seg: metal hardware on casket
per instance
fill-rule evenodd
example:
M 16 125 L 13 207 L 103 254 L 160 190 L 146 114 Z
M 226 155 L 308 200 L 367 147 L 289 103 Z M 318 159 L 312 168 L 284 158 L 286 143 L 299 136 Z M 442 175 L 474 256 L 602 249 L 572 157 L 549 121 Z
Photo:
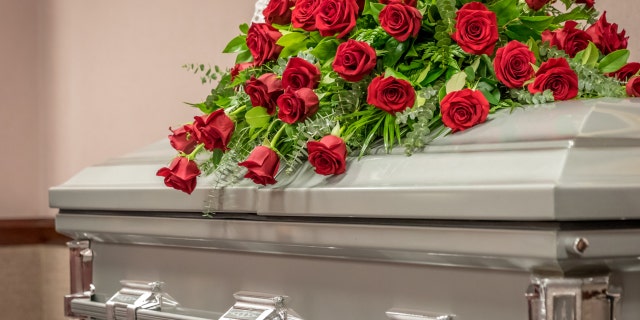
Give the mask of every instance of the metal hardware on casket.
M 620 289 L 610 287 L 609 276 L 603 276 L 579 278 L 545 277 L 534 275 L 526 294 L 529 306 L 529 320 L 589 320 L 593 319 L 604 320 L 615 320 L 619 311 Z
M 121 283 L 123 287 L 106 302 L 106 320 L 124 319 L 129 320 L 137 320 L 137 309 L 158 310 L 166 311 L 175 309 L 179 304 L 171 296 L 166 293 L 162 292 L 162 282 L 153 282 L 129 281 L 123 280 Z
M 392 320 L 452 320 L 456 317 L 454 315 L 439 314 L 405 309 L 400 309 L 394 308 L 386 312 L 387 317 Z
M 234 294 L 236 302 L 219 320 L 303 320 L 294 311 L 286 306 L 289 299 L 287 296 L 242 291 Z
M 93 252 L 90 248 L 90 241 L 86 240 L 75 240 L 66 243 L 69 249 L 70 273 L 70 294 L 64 296 L 64 312 L 66 317 L 79 317 L 72 312 L 71 301 L 79 299 L 90 300 L 94 293 L 94 289 L 92 284 L 93 268 Z

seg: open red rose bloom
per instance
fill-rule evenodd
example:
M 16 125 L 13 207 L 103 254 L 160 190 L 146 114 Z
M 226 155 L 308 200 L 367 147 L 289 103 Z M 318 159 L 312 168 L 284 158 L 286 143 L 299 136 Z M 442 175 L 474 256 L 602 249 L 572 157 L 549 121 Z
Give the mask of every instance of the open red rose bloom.
M 168 138 L 178 155 L 169 166 L 158 171 L 167 186 L 189 193 L 196 187 L 196 176 L 214 174 L 217 187 L 236 183 L 244 176 L 259 185 L 276 184 L 278 175 L 291 174 L 307 163 L 317 174 L 325 176 L 344 174 L 351 157 L 365 156 L 373 147 L 389 151 L 393 148 L 403 148 L 407 154 L 421 151 L 427 142 L 448 134 L 473 134 L 470 129 L 492 119 L 491 114 L 527 105 L 580 98 L 640 96 L 640 63 L 629 61 L 628 38 L 623 28 L 609 21 L 605 11 L 599 16 L 595 0 L 563 0 L 564 9 L 547 0 L 494 0 L 490 1 L 418 0 L 271 0 L 263 11 L 264 21 L 241 26 L 242 33 L 231 40 L 223 52 L 236 53 L 236 64 L 228 71 L 198 69 L 218 81 L 206 98 L 192 105 L 203 111 L 193 122 L 175 124 Z

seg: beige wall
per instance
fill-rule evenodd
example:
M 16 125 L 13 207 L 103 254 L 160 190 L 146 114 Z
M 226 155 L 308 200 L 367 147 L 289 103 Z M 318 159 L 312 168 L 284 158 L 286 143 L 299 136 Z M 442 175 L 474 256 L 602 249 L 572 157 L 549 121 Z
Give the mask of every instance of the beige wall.
M 179 68 L 183 63 L 200 62 L 230 66 L 232 56 L 219 54 L 226 42 L 235 35 L 239 23 L 251 20 L 254 0 L 0 0 L 0 36 L 2 47 L 0 63 L 0 139 L 4 154 L 0 159 L 0 174 L 4 182 L 0 188 L 0 218 L 52 216 L 53 211 L 47 209 L 47 187 L 63 182 L 81 169 L 163 138 L 167 133 L 167 127 L 190 119 L 196 112 L 184 106 L 181 101 L 198 101 L 206 96 L 209 87 L 199 85 L 199 79 Z M 640 16 L 640 8 L 631 0 L 596 0 L 597 9 L 608 11 L 609 20 L 619 23 L 631 36 L 630 47 L 634 49 L 632 60 L 640 61 L 640 29 L 636 17 Z
M 205 98 L 209 88 L 200 84 L 199 78 L 180 68 L 185 63 L 209 63 L 226 67 L 232 64 L 233 56 L 220 54 L 226 42 L 238 33 L 237 25 L 251 20 L 254 0 L 225 1 L 220 0 L 0 0 L 0 37 L 2 44 L 2 58 L 0 62 L 0 139 L 4 154 L 0 159 L 0 174 L 4 182 L 0 188 L 0 218 L 52 216 L 53 212 L 47 208 L 47 187 L 61 183 L 83 168 L 127 152 L 166 137 L 168 127 L 188 121 L 197 113 L 184 105 L 182 101 L 195 102 Z

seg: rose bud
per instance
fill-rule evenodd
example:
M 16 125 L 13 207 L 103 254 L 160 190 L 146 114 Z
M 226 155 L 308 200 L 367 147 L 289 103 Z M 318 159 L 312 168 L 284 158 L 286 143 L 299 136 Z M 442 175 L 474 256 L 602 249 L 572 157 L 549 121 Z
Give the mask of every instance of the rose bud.
M 595 0 L 575 0 L 575 3 L 584 4 L 586 4 L 587 9 L 588 8 L 592 8 L 594 5 Z
M 501 83 L 510 88 L 519 88 L 523 87 L 524 83 L 533 77 L 535 73 L 531 64 L 536 62 L 534 54 L 527 46 L 517 41 L 513 40 L 504 47 L 498 49 L 493 63 L 496 76 Z
M 545 5 L 551 1 L 549 0 L 526 0 L 527 5 L 533 10 L 539 10 Z
M 268 61 L 275 60 L 279 55 L 283 48 L 283 47 L 276 44 L 277 40 L 283 35 L 279 31 L 268 24 L 264 23 L 252 23 L 248 30 L 246 42 L 249 49 L 254 59 L 255 66 L 259 66 Z
M 542 92 L 546 90 L 552 90 L 555 100 L 567 100 L 576 97 L 578 93 L 578 77 L 574 70 L 571 69 L 565 58 L 552 58 L 542 64 L 536 73 L 534 82 L 528 85 L 529 92 L 534 93 Z
M 604 74 L 610 77 L 614 77 L 621 81 L 626 81 L 633 76 L 637 74 L 640 69 L 640 63 L 636 62 L 632 62 L 628 63 L 617 71 L 610 73 Z
M 635 76 L 630 79 L 626 85 L 626 92 L 628 96 L 633 97 L 640 97 L 640 77 L 636 76 Z
M 270 0 L 267 6 L 263 11 L 263 15 L 265 20 L 268 24 L 273 24 L 286 25 L 291 23 L 292 10 L 291 9 L 295 4 L 295 0 Z
M 284 92 L 282 84 L 282 80 L 280 80 L 276 74 L 272 73 L 262 74 L 258 79 L 252 77 L 246 84 L 244 89 L 250 99 L 252 106 L 257 107 L 263 107 L 267 109 L 267 113 L 271 115 L 275 113 L 277 98 Z
M 598 48 L 605 55 L 618 50 L 627 48 L 628 37 L 625 37 L 625 29 L 618 33 L 618 25 L 614 23 L 608 23 L 606 20 L 606 10 L 597 22 L 588 28 L 586 31 L 591 37 L 593 42 Z
M 292 14 L 292 25 L 294 28 L 298 28 L 302 29 L 306 31 L 313 31 L 317 30 L 316 24 L 316 19 L 315 12 L 321 0 L 297 0 L 293 9 Z
M 462 131 L 470 128 L 478 124 L 486 121 L 490 108 L 490 104 L 481 92 L 477 90 L 465 89 L 461 89 L 463 90 L 451 92 L 444 97 L 440 104 L 440 109 L 442 116 L 442 120 L 444 125 L 452 129 L 453 132 Z
M 318 86 L 321 75 L 320 71 L 317 66 L 299 57 L 293 57 L 288 62 L 282 76 L 282 86 L 286 89 L 292 89 L 296 90 L 304 87 L 314 89 Z
M 196 163 L 195 162 L 184 157 L 176 157 L 168 167 L 163 167 L 157 171 L 156 175 L 164 177 L 164 181 L 165 185 L 184 192 L 188 194 L 192 193 L 196 186 L 197 180 L 197 176 L 201 173 Z
M 375 68 L 377 61 L 376 51 L 370 45 L 365 42 L 361 42 L 350 39 L 345 42 L 340 44 L 337 49 L 336 55 L 332 65 L 334 71 L 344 79 L 351 82 L 356 82 L 361 80 Z
M 302 88 L 295 91 L 289 90 L 278 98 L 277 103 L 279 107 L 278 116 L 283 122 L 291 124 L 305 120 L 307 117 L 311 116 L 317 112 L 319 104 L 319 99 L 312 89 L 306 88 Z
M 342 138 L 332 135 L 324 136 L 320 141 L 309 141 L 307 144 L 309 162 L 314 167 L 317 174 L 326 175 L 335 175 L 344 173 L 346 169 L 346 144 Z
M 264 185 L 276 183 L 275 176 L 277 174 L 279 167 L 279 158 L 275 151 L 265 146 L 260 145 L 255 148 L 244 162 L 239 163 L 239 166 L 247 167 L 248 171 L 244 177 L 253 180 L 254 183 Z
M 418 34 L 420 30 L 422 19 L 422 14 L 414 7 L 401 3 L 394 2 L 384 7 L 379 14 L 380 25 L 386 32 L 400 42 L 403 42 L 410 38 L 415 38 Z
M 242 71 L 248 68 L 253 67 L 254 67 L 254 62 L 245 62 L 243 63 L 239 63 L 235 65 L 234 66 L 230 71 L 231 80 L 233 81 L 239 74 Z
M 235 128 L 234 122 L 225 114 L 223 109 L 219 109 L 208 115 L 198 116 L 194 117 L 193 131 L 197 141 L 200 143 L 204 143 L 204 148 L 210 151 L 217 149 L 224 151 L 228 150 L 227 146 L 230 140 Z
M 338 39 L 345 37 L 356 25 L 356 21 L 359 10 L 356 0 L 322 0 L 314 13 L 316 16 L 316 26 L 322 36 L 324 37 L 336 35 Z
M 416 98 L 416 94 L 414 88 L 408 81 L 391 77 L 378 76 L 372 80 L 368 87 L 367 102 L 368 103 L 391 114 L 404 111 L 404 110 L 413 106 Z
M 570 57 L 574 57 L 579 52 L 585 49 L 590 41 L 592 41 L 592 37 L 586 32 L 576 28 L 578 22 L 572 21 L 566 21 L 564 26 L 562 29 L 558 29 L 552 32 L 546 29 L 541 35 L 542 37 L 542 42 L 549 42 L 551 46 L 554 46 L 566 52 Z
M 497 19 L 495 13 L 487 9 L 485 5 L 479 2 L 471 2 L 462 6 L 456 13 L 456 32 L 452 35 L 452 39 L 458 43 L 465 52 L 478 55 L 483 54 L 491 54 L 499 37 L 498 30 Z
M 180 127 L 174 130 L 170 128 L 168 129 L 173 132 L 168 136 L 171 146 L 176 150 L 188 154 L 194 150 L 198 143 L 193 135 L 192 124 L 188 124 Z

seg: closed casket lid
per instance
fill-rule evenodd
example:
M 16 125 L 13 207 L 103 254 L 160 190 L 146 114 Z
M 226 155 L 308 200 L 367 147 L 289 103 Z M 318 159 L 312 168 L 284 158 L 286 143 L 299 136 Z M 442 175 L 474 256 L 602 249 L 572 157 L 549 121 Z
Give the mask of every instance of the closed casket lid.
M 258 188 L 249 181 L 217 191 L 212 177 L 199 178 L 197 189 L 190 195 L 165 187 L 161 177 L 156 177 L 156 171 L 167 164 L 175 155 L 166 139 L 131 154 L 85 169 L 65 183 L 50 190 L 50 203 L 52 207 L 70 210 L 200 212 L 207 208 L 222 212 L 240 212 L 264 215 L 391 218 L 494 220 L 611 220 L 640 218 L 640 99 L 605 99 L 568 101 L 504 111 L 495 115 L 486 123 L 436 140 L 423 151 L 407 158 L 400 147 L 390 154 L 378 151 L 359 160 L 352 159 L 345 174 L 328 177 L 316 175 L 308 164 L 291 176 L 279 175 L 277 185 Z

